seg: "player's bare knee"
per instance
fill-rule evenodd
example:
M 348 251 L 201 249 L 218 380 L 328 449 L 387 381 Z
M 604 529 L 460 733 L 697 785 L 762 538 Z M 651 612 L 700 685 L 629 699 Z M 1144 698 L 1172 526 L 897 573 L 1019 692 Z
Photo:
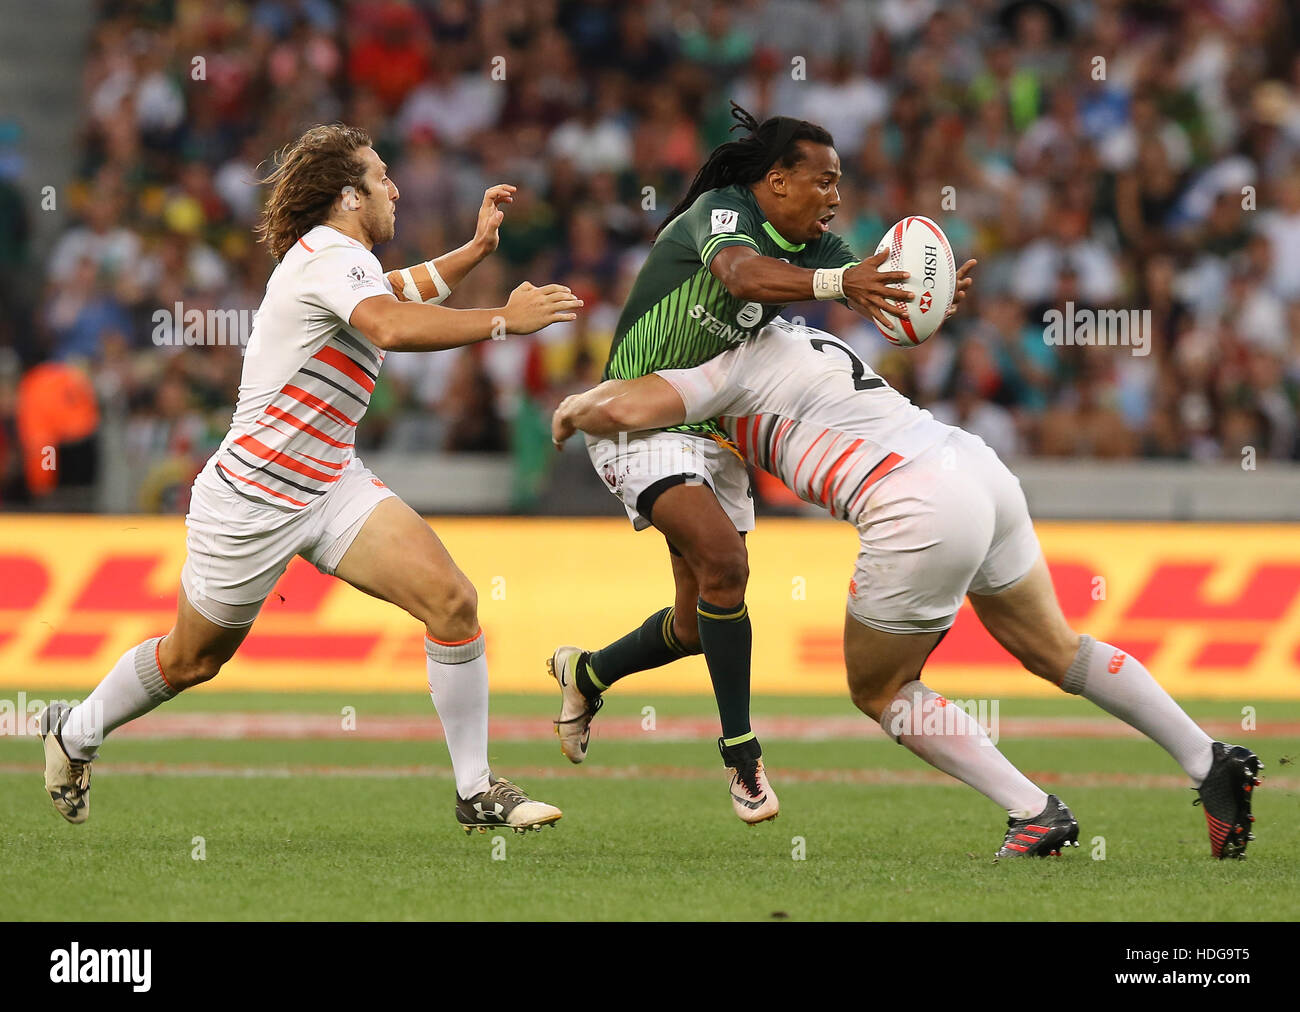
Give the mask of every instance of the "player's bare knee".
M 1059 684 L 1077 652 L 1080 635 L 1067 628 L 1058 635 L 1048 638 L 1036 639 L 1027 644 L 1023 644 L 1016 652 L 1017 658 L 1028 672 L 1055 684 Z
M 706 550 L 697 557 L 696 574 L 701 597 L 713 603 L 720 604 L 738 603 L 744 596 L 749 573 L 747 554 L 743 545 L 735 548 L 727 547 Z
M 216 676 L 228 658 L 215 654 L 202 652 L 187 655 L 173 661 L 163 672 L 165 678 L 171 687 L 178 690 L 189 688 L 210 680 Z
M 477 604 L 478 598 L 476 589 L 472 583 L 462 575 L 458 574 L 457 578 L 430 584 L 421 606 L 423 613 L 417 616 L 425 623 L 431 633 L 439 639 L 453 642 L 474 635 L 478 628 Z

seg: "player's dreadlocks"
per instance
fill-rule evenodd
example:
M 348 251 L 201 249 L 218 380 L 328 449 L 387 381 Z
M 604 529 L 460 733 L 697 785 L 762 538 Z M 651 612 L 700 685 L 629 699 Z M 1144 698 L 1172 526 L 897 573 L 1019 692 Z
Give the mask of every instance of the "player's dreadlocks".
M 687 210 L 703 192 L 734 184 L 747 185 L 762 179 L 774 164 L 789 169 L 803 159 L 803 153 L 797 142 L 805 140 L 828 146 L 834 146 L 833 137 L 825 128 L 805 120 L 782 116 L 767 117 L 761 124 L 747 111 L 732 100 L 730 113 L 738 122 L 731 127 L 733 131 L 743 126 L 750 136 L 721 144 L 713 151 L 695 177 L 685 196 L 672 210 L 656 232 L 656 236 L 675 218 Z

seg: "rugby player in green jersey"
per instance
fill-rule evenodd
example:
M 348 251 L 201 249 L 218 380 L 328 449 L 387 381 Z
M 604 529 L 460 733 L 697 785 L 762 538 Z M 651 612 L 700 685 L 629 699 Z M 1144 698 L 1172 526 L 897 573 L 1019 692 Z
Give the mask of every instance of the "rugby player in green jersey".
M 887 250 L 860 263 L 846 243 L 828 230 L 839 203 L 840 164 L 830 133 L 815 123 L 777 116 L 760 123 L 733 102 L 732 114 L 749 135 L 716 148 L 659 231 L 618 321 L 604 379 L 633 379 L 663 369 L 691 368 L 750 338 L 791 302 L 838 298 L 887 327 L 885 315 L 905 316 L 910 294 L 889 286 L 909 278 L 905 272 L 879 272 Z M 654 525 L 667 539 L 675 585 L 675 601 L 622 638 L 597 651 L 561 646 L 547 662 L 564 698 L 556 727 L 564 754 L 574 763 L 583 762 L 602 693 L 619 678 L 693 654 L 704 653 L 721 717 L 719 747 L 728 770 L 733 809 L 750 824 L 774 818 L 780 807 L 767 779 L 749 717 L 751 628 L 745 601 L 748 566 L 743 535 L 755 526 L 752 491 L 744 462 L 714 421 L 608 439 L 588 438 L 588 450 L 598 475 L 623 503 L 637 531 Z

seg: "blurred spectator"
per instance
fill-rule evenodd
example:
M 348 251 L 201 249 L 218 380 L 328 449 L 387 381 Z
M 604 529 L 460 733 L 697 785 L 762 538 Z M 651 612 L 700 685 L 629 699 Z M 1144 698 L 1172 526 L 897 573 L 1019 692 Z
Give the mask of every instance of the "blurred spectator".
M 546 411 L 562 394 L 597 380 L 623 300 L 657 225 L 713 146 L 728 138 L 728 98 L 760 115 L 789 114 L 817 120 L 834 132 L 844 174 L 836 230 L 866 256 L 892 221 L 911 212 L 941 219 L 961 259 L 978 258 L 974 295 L 936 340 L 906 352 L 885 344 L 870 323 L 838 304 L 793 305 L 786 314 L 838 332 L 895 387 L 1006 453 L 1228 459 L 1247 441 L 1265 458 L 1300 457 L 1300 57 L 1282 0 L 1253 0 L 1248 18 L 1230 4 L 1071 3 L 1064 0 L 880 0 L 668 0 L 539 2 L 258 0 L 249 4 L 179 3 L 165 6 L 102 0 L 83 72 L 85 120 L 75 182 L 59 205 L 72 213 L 29 297 L 22 289 L 27 225 L 19 196 L 0 180 L 0 491 L 7 504 L 49 489 L 49 473 L 32 471 L 20 420 L 69 445 L 95 437 L 78 368 L 87 367 L 105 414 L 121 415 L 146 508 L 183 509 L 184 484 L 222 435 L 239 388 L 240 348 L 155 346 L 153 314 L 165 307 L 255 310 L 273 264 L 252 238 L 268 156 L 312 123 L 343 118 L 370 130 L 402 193 L 397 238 L 378 254 L 386 263 L 431 258 L 469 238 L 484 187 L 507 180 L 521 187 L 507 213 L 498 253 L 463 282 L 451 305 L 500 305 L 519 281 L 565 281 L 588 301 L 579 322 L 466 352 L 390 357 L 359 438 L 369 447 L 515 453 L 530 490 L 551 459 L 543 432 Z M 1149 355 L 1120 348 L 1049 346 L 1043 339 L 1046 312 L 1150 308 Z M 46 417 L 54 388 L 82 406 L 62 421 Z M 190 75 L 189 53 L 205 54 L 206 76 Z

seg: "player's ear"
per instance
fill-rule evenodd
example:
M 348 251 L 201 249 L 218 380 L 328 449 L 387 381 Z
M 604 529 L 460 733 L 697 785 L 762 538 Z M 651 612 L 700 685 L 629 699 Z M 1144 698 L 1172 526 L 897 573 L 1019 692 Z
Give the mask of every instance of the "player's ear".
M 774 167 L 768 170 L 767 178 L 767 182 L 769 186 L 776 195 L 785 196 L 787 191 L 787 181 L 784 174 L 779 168 Z
M 345 211 L 355 211 L 359 210 L 361 206 L 361 202 L 356 190 L 352 185 L 343 186 L 342 193 L 342 206 Z

